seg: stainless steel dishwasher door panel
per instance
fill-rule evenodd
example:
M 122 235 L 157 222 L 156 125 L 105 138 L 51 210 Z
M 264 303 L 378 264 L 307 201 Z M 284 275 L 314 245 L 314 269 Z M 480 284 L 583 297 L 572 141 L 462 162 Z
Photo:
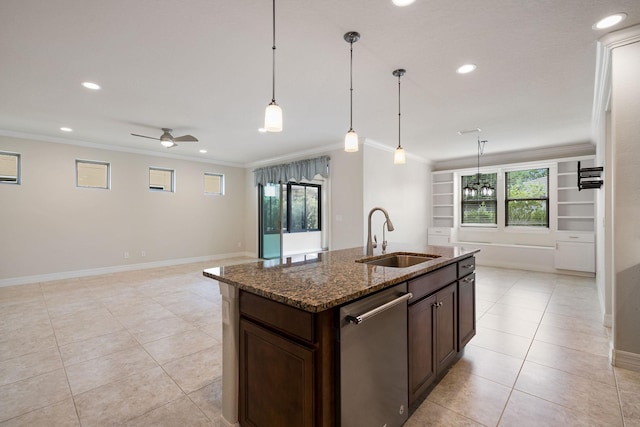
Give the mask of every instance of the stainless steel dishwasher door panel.
M 407 326 L 407 284 L 401 284 L 340 308 L 340 418 L 342 427 L 399 427 L 408 419 Z

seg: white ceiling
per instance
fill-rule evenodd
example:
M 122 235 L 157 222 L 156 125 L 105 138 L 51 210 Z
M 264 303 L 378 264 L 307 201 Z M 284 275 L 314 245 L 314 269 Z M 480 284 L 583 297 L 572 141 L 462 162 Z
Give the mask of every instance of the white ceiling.
M 591 29 L 596 20 L 614 12 L 627 12 L 628 19 L 610 31 L 640 23 L 640 0 L 418 0 L 406 9 L 393 6 L 389 0 L 277 0 L 276 100 L 284 110 L 284 132 L 262 135 L 264 109 L 271 99 L 271 1 L 258 0 L 0 0 L 0 133 L 11 134 L 159 153 L 168 152 L 156 141 L 130 136 L 130 132 L 160 137 L 162 127 L 174 128 L 174 136 L 192 134 L 201 140 L 198 144 L 186 144 L 170 149 L 171 154 L 242 165 L 340 145 L 349 126 L 349 44 L 342 39 L 345 31 L 360 31 L 362 39 L 354 45 L 354 128 L 360 136 L 392 147 L 397 145 L 397 79 L 391 75 L 394 68 L 408 69 L 402 80 L 402 144 L 408 152 L 434 162 L 476 154 L 475 135 L 458 136 L 457 130 L 481 127 L 487 154 L 542 147 L 590 142 L 597 41 L 605 32 Z M 469 61 L 479 67 L 472 75 L 457 75 L 454 69 Z M 99 83 L 104 89 L 93 93 L 79 85 L 86 80 Z M 71 134 L 59 131 L 61 125 L 75 129 Z

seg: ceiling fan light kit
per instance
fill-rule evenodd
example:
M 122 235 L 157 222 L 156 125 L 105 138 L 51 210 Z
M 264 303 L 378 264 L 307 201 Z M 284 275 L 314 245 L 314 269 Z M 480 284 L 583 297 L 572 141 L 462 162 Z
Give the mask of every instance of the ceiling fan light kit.
M 172 129 L 168 128 L 162 128 L 163 133 L 159 138 L 143 135 L 131 133 L 130 135 L 145 138 L 159 140 L 164 147 L 169 148 L 177 146 L 177 142 L 191 143 L 198 142 L 198 139 L 191 135 L 185 135 L 177 137 L 172 137 Z

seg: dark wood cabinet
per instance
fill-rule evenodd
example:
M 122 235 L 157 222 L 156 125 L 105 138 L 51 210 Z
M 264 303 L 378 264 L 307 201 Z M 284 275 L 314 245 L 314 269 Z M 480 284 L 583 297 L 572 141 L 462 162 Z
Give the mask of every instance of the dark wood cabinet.
M 457 354 L 457 314 L 456 283 L 454 282 L 432 295 L 408 306 L 408 348 L 409 370 L 409 400 L 410 404 L 420 397 L 429 387 L 437 377 L 453 360 Z
M 240 320 L 240 389 L 242 395 L 240 399 L 240 422 L 242 426 L 278 426 L 291 425 L 311 427 L 314 425 L 313 376 L 314 350 L 286 339 L 245 319 Z
M 279 426 L 336 426 L 335 394 L 336 390 L 335 345 L 335 311 L 329 310 L 319 313 L 311 313 L 243 291 L 240 295 L 239 356 L 239 421 L 242 426 L 260 427 Z
M 433 335 L 434 313 L 436 301 L 436 296 L 432 295 L 408 307 L 408 361 L 409 383 L 409 402 L 410 404 L 422 394 L 422 392 L 428 388 L 435 378 L 436 369 L 433 354 Z
M 475 274 L 471 273 L 458 281 L 458 308 L 459 312 L 458 317 L 458 351 L 462 351 L 464 347 L 476 334 L 476 321 L 475 298 Z

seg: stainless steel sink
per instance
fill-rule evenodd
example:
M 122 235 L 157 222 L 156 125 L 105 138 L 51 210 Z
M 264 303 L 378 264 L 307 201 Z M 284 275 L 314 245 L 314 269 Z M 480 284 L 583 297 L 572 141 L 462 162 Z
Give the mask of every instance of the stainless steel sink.
M 405 268 L 435 259 L 441 257 L 438 255 L 401 252 L 395 252 L 384 255 L 373 257 L 363 258 L 355 261 L 357 262 L 372 265 L 399 268 Z

